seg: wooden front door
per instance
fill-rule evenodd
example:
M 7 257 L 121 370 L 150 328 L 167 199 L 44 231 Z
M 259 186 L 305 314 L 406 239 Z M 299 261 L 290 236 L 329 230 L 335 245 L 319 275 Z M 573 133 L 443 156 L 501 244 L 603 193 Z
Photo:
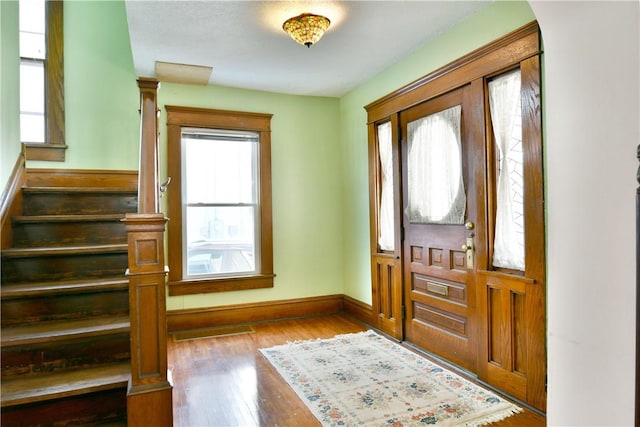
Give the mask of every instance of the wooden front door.
M 373 324 L 399 339 L 405 339 L 477 375 L 479 379 L 541 410 L 546 408 L 546 305 L 542 130 L 539 27 L 534 22 L 367 106 L 369 131 Z M 383 247 L 378 240 L 382 226 L 381 180 L 393 177 L 393 223 L 385 229 L 394 243 Z M 392 159 L 393 167 L 383 172 L 382 127 L 389 125 L 386 160 Z
M 404 246 L 404 273 L 405 335 L 406 339 L 464 368 L 475 371 L 477 356 L 476 292 L 473 266 L 475 233 L 477 219 L 476 206 L 477 194 L 472 177 L 475 170 L 483 165 L 484 151 L 481 141 L 475 141 L 472 127 L 474 110 L 471 96 L 471 84 L 403 111 L 400 116 L 402 163 Z

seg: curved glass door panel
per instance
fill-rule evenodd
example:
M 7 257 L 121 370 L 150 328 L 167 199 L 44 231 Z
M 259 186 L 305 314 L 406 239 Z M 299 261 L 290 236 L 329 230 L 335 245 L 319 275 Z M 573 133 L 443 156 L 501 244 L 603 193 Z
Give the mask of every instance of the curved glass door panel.
M 462 158 L 460 125 L 461 121 L 461 105 L 456 106 L 421 118 L 407 124 L 408 140 L 408 214 L 411 223 L 435 224 L 464 224 L 466 198 L 462 174 Z

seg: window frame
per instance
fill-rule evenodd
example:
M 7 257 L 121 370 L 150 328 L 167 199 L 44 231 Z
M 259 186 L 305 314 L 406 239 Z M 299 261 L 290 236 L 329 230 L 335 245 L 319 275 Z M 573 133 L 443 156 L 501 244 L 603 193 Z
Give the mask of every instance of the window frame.
M 44 143 L 22 142 L 22 149 L 26 160 L 64 161 L 67 146 L 65 142 L 64 80 L 64 17 L 64 1 L 45 0 L 45 35 L 46 53 L 44 61 L 44 92 L 45 139 Z
M 244 112 L 165 105 L 167 116 L 167 144 L 168 174 L 172 179 L 172 183 L 167 193 L 168 213 L 169 218 L 167 235 L 169 272 L 168 277 L 168 288 L 170 296 L 265 288 L 273 287 L 275 275 L 273 271 L 272 203 L 271 176 L 271 114 Z M 259 196 L 259 207 L 258 211 L 260 227 L 259 246 L 260 261 L 255 261 L 260 270 L 257 274 L 232 276 L 185 279 L 183 272 L 182 179 L 182 150 L 181 146 L 182 128 L 200 128 L 223 129 L 258 132 L 259 136 L 258 150 Z

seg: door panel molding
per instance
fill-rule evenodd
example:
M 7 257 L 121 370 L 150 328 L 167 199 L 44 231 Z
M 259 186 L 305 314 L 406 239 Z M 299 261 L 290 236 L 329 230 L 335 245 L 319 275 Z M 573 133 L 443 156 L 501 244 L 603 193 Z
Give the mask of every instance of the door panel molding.
M 395 286 L 396 283 L 401 283 L 401 269 L 400 260 L 395 255 L 385 255 L 377 254 L 372 257 L 373 271 L 373 281 L 374 285 L 373 294 L 373 311 L 377 327 L 383 331 L 397 338 L 402 339 L 402 316 L 403 310 L 402 291 L 401 287 Z
M 498 382 L 503 390 L 520 399 L 532 404 L 540 400 L 540 385 L 535 380 L 545 372 L 545 359 L 540 356 L 541 347 L 538 334 L 546 328 L 534 319 L 539 307 L 531 307 L 539 302 L 538 290 L 542 287 L 532 279 L 489 271 L 478 271 L 478 306 L 480 307 L 479 328 L 481 339 L 479 347 L 479 378 L 494 383 Z

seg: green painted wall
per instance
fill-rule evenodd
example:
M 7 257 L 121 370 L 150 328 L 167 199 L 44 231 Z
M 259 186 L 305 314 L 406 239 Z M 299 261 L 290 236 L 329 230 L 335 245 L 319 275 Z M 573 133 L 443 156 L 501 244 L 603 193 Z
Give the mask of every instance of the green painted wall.
M 0 181 L 3 191 L 20 152 L 19 132 L 19 48 L 18 25 L 18 1 L 0 1 L 0 95 Z
M 166 171 L 166 117 L 163 105 L 175 105 L 244 111 L 272 114 L 272 167 L 274 270 L 277 276 L 273 288 L 266 289 L 172 297 L 168 297 L 168 310 L 338 294 L 343 293 L 342 212 L 342 182 L 340 141 L 337 124 L 339 120 L 339 100 L 332 98 L 295 96 L 214 86 L 198 86 L 163 83 L 158 93 L 158 104 L 162 111 L 160 121 L 160 152 L 163 157 L 161 169 Z
M 94 169 L 137 169 L 139 152 L 139 96 L 134 69 L 127 24 L 124 1 L 64 1 L 64 26 L 65 118 L 67 150 L 66 161 L 62 163 L 28 161 L 28 167 Z
M 418 49 L 413 53 L 371 79 L 360 85 L 340 100 L 340 128 L 344 185 L 343 192 L 344 250 L 344 293 L 363 302 L 371 303 L 370 274 L 368 173 L 368 156 L 366 123 L 367 117 L 364 106 L 396 90 L 417 79 L 535 19 L 528 3 L 520 1 L 498 1 L 470 17 L 447 32 Z
M 528 4 L 523 2 L 497 2 L 473 16 L 388 69 L 358 87 L 341 99 L 294 96 L 224 87 L 162 84 L 159 93 L 159 106 L 162 110 L 165 104 L 269 113 L 274 114 L 272 124 L 273 211 L 275 288 L 267 289 L 168 298 L 168 309 L 193 308 L 345 293 L 367 303 L 371 303 L 370 280 L 366 113 L 363 106 L 492 40 L 534 19 Z M 124 3 L 120 1 L 66 1 L 65 6 L 65 82 L 66 96 L 67 160 L 63 163 L 28 162 L 28 167 L 47 167 L 102 169 L 137 169 L 138 160 L 139 122 L 139 97 L 133 65 Z M 5 62 L 5 44 L 17 46 L 17 30 L 4 25 L 12 11 L 11 2 L 2 1 L 2 55 L 3 108 L 7 80 L 17 81 L 17 66 Z M 13 165 L 18 152 L 14 145 L 15 131 L 5 130 L 4 121 L 17 125 L 17 105 L 2 111 L 2 178 L 5 183 L 6 168 Z M 166 177 L 166 118 L 163 111 L 160 120 L 161 179 Z

